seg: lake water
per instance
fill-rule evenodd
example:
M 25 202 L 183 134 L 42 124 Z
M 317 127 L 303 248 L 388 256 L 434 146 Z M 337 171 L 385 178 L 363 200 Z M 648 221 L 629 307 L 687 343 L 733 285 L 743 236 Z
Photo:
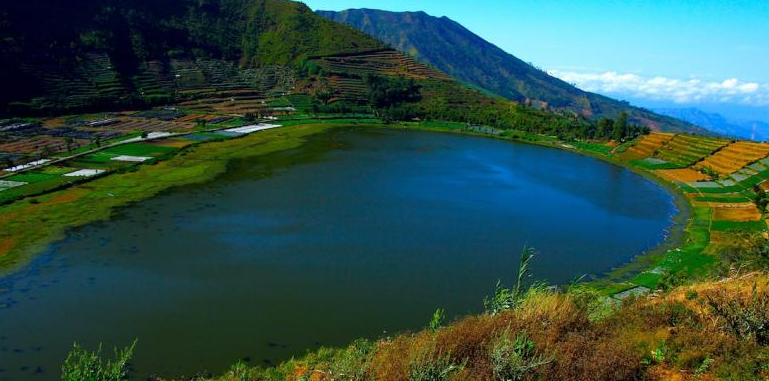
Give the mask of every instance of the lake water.
M 220 373 L 240 358 L 255 364 L 273 364 L 322 345 L 343 345 L 358 337 L 376 338 L 384 334 L 424 328 L 436 307 L 443 307 L 451 317 L 483 311 L 482 298 L 492 292 L 497 278 L 511 284 L 518 256 L 525 243 L 539 250 L 532 267 L 535 278 L 563 284 L 584 273 L 600 274 L 663 242 L 677 212 L 671 195 L 657 185 L 620 167 L 564 151 L 491 139 L 412 131 L 363 129 L 338 131 L 317 136 L 300 149 L 232 163 L 228 172 L 208 184 L 177 188 L 117 213 L 113 220 L 72 230 L 66 239 L 53 245 L 22 272 L 0 279 L 0 380 L 58 380 L 61 362 L 74 341 L 92 349 L 103 343 L 107 352 L 138 338 L 135 360 L 136 380 L 155 374 L 174 377 L 205 371 Z

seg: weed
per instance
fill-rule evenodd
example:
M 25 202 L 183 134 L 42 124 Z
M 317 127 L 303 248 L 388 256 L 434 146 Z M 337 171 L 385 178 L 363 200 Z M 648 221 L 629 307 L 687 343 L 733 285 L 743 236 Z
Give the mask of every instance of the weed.
M 523 250 L 520 256 L 519 268 L 515 285 L 513 289 L 508 289 L 503 287 L 501 281 L 497 281 L 494 293 L 491 298 L 485 298 L 484 301 L 486 312 L 494 316 L 503 311 L 507 310 L 514 309 L 521 300 L 528 289 L 524 283 L 526 278 L 530 276 L 529 264 L 535 253 L 535 249 L 524 246 Z
M 105 364 L 101 356 L 101 344 L 96 352 L 90 352 L 75 344 L 72 350 L 68 355 L 62 367 L 62 381 L 122 381 L 128 379 L 129 369 L 129 362 L 133 354 L 137 341 L 135 340 L 131 345 L 121 350 L 115 349 L 115 356 L 114 360 L 108 360 Z
M 409 381 L 447 381 L 453 373 L 463 369 L 466 361 L 459 363 L 454 362 L 448 354 L 443 354 L 433 348 L 428 351 L 424 351 L 416 356 L 412 361 L 409 368 L 410 372 Z
M 515 340 L 511 340 L 510 335 L 510 329 L 508 328 L 497 338 L 491 349 L 491 358 L 494 379 L 500 381 L 519 381 L 539 367 L 551 363 L 553 358 L 537 354 L 535 344 L 524 331 L 515 336 Z
M 434 313 L 429 324 L 429 329 L 434 332 L 438 331 L 443 325 L 445 320 L 445 313 L 443 309 L 439 308 L 434 312 Z

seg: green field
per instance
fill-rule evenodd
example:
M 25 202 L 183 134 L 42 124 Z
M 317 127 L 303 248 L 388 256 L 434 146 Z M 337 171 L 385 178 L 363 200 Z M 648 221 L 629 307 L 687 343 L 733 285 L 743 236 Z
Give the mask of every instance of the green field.
M 143 143 L 129 143 L 113 147 L 112 147 L 100 152 L 100 154 L 116 156 L 124 155 L 150 157 L 157 157 L 173 153 L 179 149 Z

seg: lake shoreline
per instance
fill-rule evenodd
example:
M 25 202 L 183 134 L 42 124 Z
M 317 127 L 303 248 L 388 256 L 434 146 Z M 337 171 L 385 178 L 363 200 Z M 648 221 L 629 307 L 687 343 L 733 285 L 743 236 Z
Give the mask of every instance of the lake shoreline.
M 672 197 L 678 213 L 672 216 L 673 223 L 665 239 L 653 248 L 637 255 L 629 261 L 609 272 L 596 274 L 593 283 L 610 294 L 629 287 L 616 287 L 632 276 L 646 270 L 669 251 L 681 245 L 687 237 L 686 228 L 691 221 L 691 202 L 673 184 L 654 176 L 651 172 L 632 167 L 617 159 L 586 150 L 566 146 L 552 141 L 544 142 L 486 134 L 449 128 L 429 127 L 416 124 L 376 124 L 351 120 L 347 123 L 319 123 L 294 124 L 278 129 L 222 142 L 203 143 L 181 152 L 167 161 L 155 165 L 139 167 L 134 173 L 112 175 L 98 180 L 103 188 L 109 188 L 109 182 L 118 182 L 121 177 L 137 174 L 152 178 L 155 167 L 163 166 L 165 171 L 182 157 L 188 157 L 192 153 L 192 159 L 203 162 L 210 162 L 205 173 L 193 178 L 183 178 L 149 189 L 142 189 L 129 195 L 121 202 L 115 202 L 103 207 L 97 207 L 96 213 L 74 221 L 70 220 L 58 226 L 51 226 L 44 236 L 21 238 L 11 236 L 11 243 L 19 249 L 12 254 L 0 258 L 0 278 L 22 269 L 50 244 L 65 238 L 69 229 L 99 221 L 109 220 L 114 212 L 179 186 L 207 183 L 226 172 L 228 163 L 234 159 L 261 156 L 300 147 L 313 135 L 347 127 L 382 128 L 400 130 L 415 130 L 481 137 L 528 144 L 557 149 L 589 157 L 627 169 L 665 189 Z M 237 150 L 263 145 L 268 146 L 251 153 L 222 158 L 218 157 L 217 145 L 231 146 Z M 31 209 L 45 204 L 60 194 L 77 193 L 78 189 L 90 188 L 88 183 L 36 198 L 43 201 L 40 205 L 30 205 Z M 25 199 L 0 209 L 19 209 L 18 204 L 27 204 Z M 296 137 L 285 135 L 295 129 L 300 130 Z M 211 150 L 203 149 L 199 147 L 211 147 Z M 271 136 L 279 138 L 270 140 Z

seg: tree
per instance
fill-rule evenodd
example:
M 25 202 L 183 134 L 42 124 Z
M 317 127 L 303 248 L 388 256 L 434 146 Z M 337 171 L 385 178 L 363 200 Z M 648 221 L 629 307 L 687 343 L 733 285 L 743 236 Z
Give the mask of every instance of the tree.
M 0 157 L 0 167 L 9 168 L 13 167 L 14 165 L 13 161 L 10 157 L 4 156 L 5 157 Z
M 627 120 L 628 116 L 626 112 L 621 112 L 618 118 L 614 123 L 612 135 L 612 139 L 618 142 L 622 141 L 627 135 L 628 130 Z
M 54 152 L 52 148 L 48 145 L 44 145 L 40 153 L 40 156 L 43 158 L 47 158 L 53 155 Z
M 65 136 L 64 141 L 66 145 L 66 149 L 68 153 L 71 153 L 73 149 L 74 139 L 71 137 L 66 137 Z
M 612 132 L 614 128 L 614 120 L 607 118 L 603 118 L 599 120 L 596 135 L 597 138 L 605 138 L 609 137 Z
M 147 131 L 143 131 L 141 134 L 141 138 L 143 139 L 147 139 L 148 137 L 148 133 Z

